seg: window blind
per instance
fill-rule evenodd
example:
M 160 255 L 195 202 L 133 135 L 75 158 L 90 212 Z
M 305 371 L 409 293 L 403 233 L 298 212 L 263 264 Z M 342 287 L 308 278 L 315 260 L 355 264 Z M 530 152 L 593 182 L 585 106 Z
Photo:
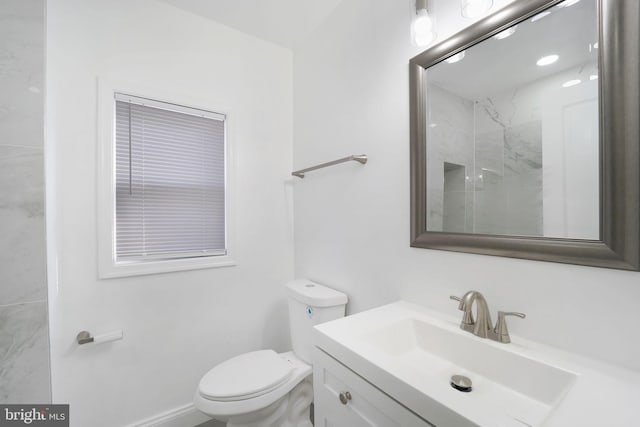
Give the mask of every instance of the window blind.
M 116 93 L 115 118 L 115 169 L 116 197 L 115 221 L 116 259 L 176 258 L 226 254 L 225 215 L 225 123 L 223 115 L 124 95 Z

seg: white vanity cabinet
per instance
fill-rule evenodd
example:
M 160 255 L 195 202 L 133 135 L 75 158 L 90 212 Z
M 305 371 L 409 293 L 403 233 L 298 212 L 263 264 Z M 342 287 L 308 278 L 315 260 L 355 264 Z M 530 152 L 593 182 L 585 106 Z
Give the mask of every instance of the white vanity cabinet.
M 314 347 L 313 362 L 314 402 L 315 427 L 363 427 L 367 426 L 392 427 L 428 427 L 433 426 L 384 393 L 357 374 L 317 347 Z

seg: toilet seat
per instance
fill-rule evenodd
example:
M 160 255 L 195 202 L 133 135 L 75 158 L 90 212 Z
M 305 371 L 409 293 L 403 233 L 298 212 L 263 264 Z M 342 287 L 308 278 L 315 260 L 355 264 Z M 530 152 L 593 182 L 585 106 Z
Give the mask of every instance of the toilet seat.
M 236 400 L 221 400 L 208 397 L 202 393 L 199 385 L 194 397 L 194 402 L 197 408 L 213 417 L 221 418 L 225 418 L 258 410 L 268 407 L 287 395 L 293 388 L 312 374 L 312 367 L 297 357 L 293 352 L 289 352 L 278 354 L 270 350 L 266 350 L 273 352 L 274 355 L 291 366 L 291 371 L 287 378 L 279 384 L 270 388 L 265 388 L 262 394 L 255 395 L 255 390 L 252 397 L 243 396 L 243 400 L 235 396 Z M 244 356 L 252 353 L 247 353 L 236 357 Z M 253 365 L 259 369 L 261 365 Z
M 199 391 L 202 396 L 208 399 L 222 402 L 244 400 L 249 399 L 263 395 L 279 387 L 289 379 L 293 371 L 293 364 L 281 357 L 274 350 L 261 350 L 243 354 L 227 360 L 211 369 L 201 380 L 199 386 Z

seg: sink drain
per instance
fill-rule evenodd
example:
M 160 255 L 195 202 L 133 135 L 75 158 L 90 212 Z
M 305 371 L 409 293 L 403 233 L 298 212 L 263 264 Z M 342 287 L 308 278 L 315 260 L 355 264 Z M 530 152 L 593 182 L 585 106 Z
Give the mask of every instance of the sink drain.
M 451 378 L 450 385 L 455 389 L 462 392 L 472 392 L 472 381 L 468 377 L 461 375 L 453 375 Z

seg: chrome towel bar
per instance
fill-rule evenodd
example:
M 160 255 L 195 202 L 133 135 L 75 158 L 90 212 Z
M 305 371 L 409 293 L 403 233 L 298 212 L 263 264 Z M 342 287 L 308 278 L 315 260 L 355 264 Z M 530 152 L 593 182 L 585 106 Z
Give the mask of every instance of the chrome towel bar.
M 300 178 L 304 178 L 306 172 L 308 172 L 319 169 L 331 166 L 350 161 L 354 161 L 358 162 L 362 164 L 366 164 L 368 160 L 368 156 L 364 155 L 353 155 L 336 160 L 324 163 L 296 171 L 292 172 L 292 176 L 295 176 Z

